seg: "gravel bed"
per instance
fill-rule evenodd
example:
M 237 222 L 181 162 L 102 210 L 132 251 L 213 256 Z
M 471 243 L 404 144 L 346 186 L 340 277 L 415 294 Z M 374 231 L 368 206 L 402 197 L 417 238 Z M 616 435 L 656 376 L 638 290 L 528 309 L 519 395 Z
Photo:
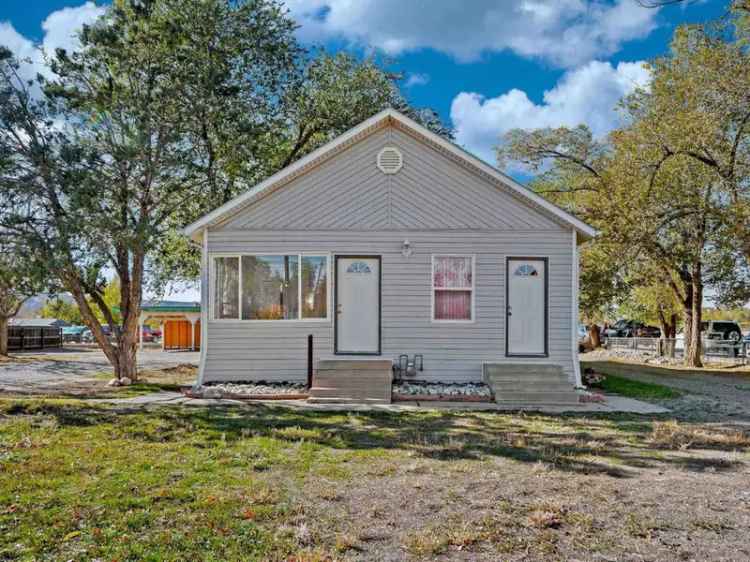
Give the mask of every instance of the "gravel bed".
M 210 398 L 226 396 L 273 396 L 284 395 L 295 396 L 307 394 L 307 388 L 303 383 L 289 382 L 248 381 L 250 382 L 239 382 L 209 383 L 205 385 L 191 388 L 190 394 L 194 396 L 200 396 L 206 398 Z
M 491 398 L 491 389 L 485 384 L 480 382 L 474 383 L 442 383 L 422 381 L 400 381 L 392 385 L 392 393 L 404 396 L 439 396 L 462 397 Z

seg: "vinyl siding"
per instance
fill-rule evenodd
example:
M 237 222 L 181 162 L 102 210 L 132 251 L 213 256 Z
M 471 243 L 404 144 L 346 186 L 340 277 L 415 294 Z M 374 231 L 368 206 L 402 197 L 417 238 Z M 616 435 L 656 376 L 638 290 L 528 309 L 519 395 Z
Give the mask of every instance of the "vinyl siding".
M 328 229 L 363 230 L 503 229 L 559 229 L 559 225 L 544 213 L 529 206 L 506 188 L 494 184 L 445 155 L 399 129 L 389 127 L 378 131 L 307 173 L 261 199 L 223 225 L 224 230 Z M 376 166 L 377 153 L 385 146 L 397 146 L 404 156 L 403 168 L 396 175 L 384 175 Z
M 429 380 L 458 381 L 481 380 L 481 366 L 483 361 L 538 362 L 561 364 L 573 382 L 572 346 L 572 232 L 560 229 L 547 231 L 529 230 L 497 231 L 389 231 L 367 232 L 345 231 L 208 231 L 208 254 L 318 252 L 336 254 L 369 254 L 382 256 L 382 357 L 394 360 L 401 353 L 424 354 L 425 372 L 419 376 Z M 208 320 L 204 381 L 225 380 L 306 380 L 306 335 L 314 334 L 316 360 L 334 355 L 333 322 L 296 322 L 262 323 Z M 549 358 L 505 358 L 505 258 L 515 256 L 549 256 Z M 431 322 L 431 256 L 440 253 L 471 254 L 476 256 L 475 287 L 475 322 L 470 324 L 439 324 Z M 407 235 L 415 250 L 408 259 L 401 256 L 401 244 Z

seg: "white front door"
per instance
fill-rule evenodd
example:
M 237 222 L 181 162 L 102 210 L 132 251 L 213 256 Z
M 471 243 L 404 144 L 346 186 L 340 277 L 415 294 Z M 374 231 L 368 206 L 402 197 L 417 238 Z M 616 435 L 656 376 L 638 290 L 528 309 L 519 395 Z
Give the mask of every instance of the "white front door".
M 341 354 L 380 354 L 380 257 L 356 257 L 336 256 L 336 339 L 335 352 Z
M 538 356 L 547 354 L 547 305 L 547 260 L 542 258 L 508 258 L 507 267 L 507 320 L 506 324 L 507 334 L 507 355 L 527 355 Z

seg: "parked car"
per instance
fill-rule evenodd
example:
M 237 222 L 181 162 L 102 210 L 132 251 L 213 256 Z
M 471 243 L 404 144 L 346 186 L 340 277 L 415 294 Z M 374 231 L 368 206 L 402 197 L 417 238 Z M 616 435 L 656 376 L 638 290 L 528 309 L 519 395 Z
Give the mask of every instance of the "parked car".
M 706 338 L 711 339 L 728 340 L 737 343 L 741 342 L 743 337 L 741 328 L 736 321 L 709 321 L 701 323 L 701 330 L 704 334 Z
M 82 334 L 82 341 L 84 342 L 91 343 L 95 341 L 92 333 L 90 329 L 86 328 Z M 111 331 L 110 326 L 106 324 L 102 326 L 102 330 L 109 339 L 111 336 Z
M 149 327 L 144 325 L 142 328 L 142 341 L 145 342 L 151 342 L 155 341 L 156 337 L 153 330 Z
M 647 325 L 641 322 L 632 320 L 621 319 L 604 331 L 606 337 L 653 337 L 657 338 L 661 336 L 661 332 L 659 328 Z
M 63 342 L 70 342 L 79 343 L 83 342 L 82 337 L 84 331 L 88 329 L 84 326 L 68 326 L 62 328 L 62 334 Z

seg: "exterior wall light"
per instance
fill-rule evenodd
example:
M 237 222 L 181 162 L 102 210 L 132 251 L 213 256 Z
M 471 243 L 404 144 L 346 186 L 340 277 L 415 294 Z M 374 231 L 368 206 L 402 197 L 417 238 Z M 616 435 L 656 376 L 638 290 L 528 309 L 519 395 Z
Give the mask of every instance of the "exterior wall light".
M 408 258 L 412 255 L 413 251 L 413 249 L 408 239 L 405 239 L 402 245 L 401 254 L 402 252 L 403 257 Z

